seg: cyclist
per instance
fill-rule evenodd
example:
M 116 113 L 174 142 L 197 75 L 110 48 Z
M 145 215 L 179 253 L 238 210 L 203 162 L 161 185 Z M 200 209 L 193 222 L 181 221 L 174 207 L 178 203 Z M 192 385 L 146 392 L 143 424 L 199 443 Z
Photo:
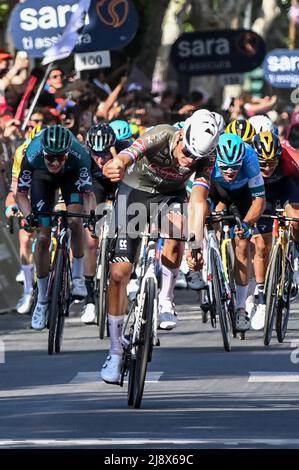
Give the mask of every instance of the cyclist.
M 236 284 L 236 328 L 240 331 L 246 331 L 250 326 L 250 319 L 246 313 L 245 306 L 247 295 L 249 279 L 249 241 L 251 237 L 252 227 L 259 218 L 263 212 L 265 204 L 265 193 L 263 179 L 261 174 L 257 157 L 254 150 L 247 144 L 243 142 L 240 136 L 230 133 L 225 133 L 220 136 L 217 151 L 217 155 L 216 164 L 212 174 L 212 181 L 209 198 L 214 208 L 220 201 L 228 206 L 234 204 L 238 209 L 242 222 L 242 231 L 236 225 L 232 231 L 232 236 L 234 241 L 235 257 L 235 264 L 234 269 Z
M 232 133 L 240 136 L 244 142 L 250 144 L 256 132 L 254 127 L 249 120 L 243 119 L 235 119 L 229 123 L 225 130 L 226 133 Z
M 104 203 L 107 199 L 115 194 L 118 184 L 111 181 L 103 175 L 103 166 L 109 160 L 128 145 L 128 140 L 117 141 L 115 133 L 110 124 L 105 123 L 101 123 L 90 128 L 87 134 L 87 145 L 90 150 L 91 164 L 91 170 L 93 189 L 96 200 L 96 204 Z M 96 274 L 96 262 L 98 245 L 99 241 L 97 237 L 93 237 L 88 229 L 85 231 L 86 239 L 85 266 L 85 283 L 87 291 L 83 313 L 81 317 L 82 322 L 89 324 L 95 322 L 95 305 L 94 278 Z
M 23 294 L 16 307 L 17 312 L 21 314 L 29 313 L 32 305 L 33 279 L 32 248 L 33 233 L 27 233 L 22 227 L 22 219 L 19 219 L 20 225 L 18 234 L 19 238 L 19 249 L 21 265 L 21 272 L 23 275 Z M 6 208 L 5 213 L 7 218 L 14 216 L 18 211 L 18 207 L 16 203 L 16 198 L 17 182 L 20 171 L 22 161 L 25 151 L 29 144 L 42 129 L 40 123 L 34 127 L 30 127 L 31 131 L 26 133 L 27 137 L 25 141 L 17 148 L 13 160 L 11 190 L 6 199 Z
M 282 145 L 278 137 L 269 131 L 257 134 L 253 140 L 253 147 L 257 155 L 265 184 L 266 202 L 265 214 L 275 214 L 275 207 L 278 202 L 283 206 L 287 215 L 293 217 L 299 217 L 299 172 L 294 176 L 288 176 L 288 169 L 291 162 L 298 165 L 299 161 L 299 153 L 294 148 L 292 154 L 287 145 Z M 265 277 L 269 259 L 272 243 L 272 219 L 262 219 L 257 222 L 257 227 L 256 232 L 252 239 L 255 248 L 254 263 L 254 268 L 257 287 L 257 306 L 255 306 L 253 296 L 248 297 L 247 307 L 251 312 L 252 317 L 251 322 L 251 327 L 256 330 L 261 330 L 264 326 L 266 307 L 266 302 L 264 290 Z M 298 222 L 292 222 L 292 234 L 295 242 L 299 242 Z
M 116 213 L 124 214 L 125 219 L 117 224 L 127 228 L 133 217 L 128 215 L 127 208 L 132 209 L 131 203 L 140 202 L 137 211 L 146 213 L 145 220 L 153 204 L 171 207 L 176 211 L 175 203 L 182 204 L 186 199 L 185 183 L 194 172 L 195 176 L 190 199 L 189 219 L 189 231 L 196 234 L 196 242 L 199 247 L 202 241 L 202 231 L 207 209 L 207 199 L 210 181 L 210 176 L 215 160 L 215 149 L 219 138 L 218 128 L 214 117 L 208 110 L 198 110 L 186 122 L 184 128 L 178 130 L 169 125 L 157 125 L 141 136 L 129 147 L 121 152 L 111 161 L 104 165 L 103 173 L 114 182 L 122 181 L 117 198 Z M 108 295 L 108 315 L 110 338 L 110 351 L 101 372 L 102 379 L 109 383 L 118 383 L 121 363 L 122 348 L 120 341 L 126 303 L 126 287 L 130 279 L 132 268 L 139 243 L 138 231 L 134 232 L 135 238 L 121 231 L 118 235 L 111 271 Z M 173 240 L 165 240 L 162 255 L 162 286 L 159 297 L 160 310 L 159 325 L 161 329 L 173 329 L 176 325 L 176 316 L 173 303 L 174 284 L 180 266 L 185 243 Z M 181 215 L 170 211 L 168 220 L 181 229 L 183 220 Z M 139 232 L 143 230 L 146 220 L 139 223 Z M 130 171 L 125 171 L 130 167 Z
M 255 133 L 265 132 L 268 131 L 272 132 L 278 136 L 278 128 L 267 115 L 259 114 L 253 116 L 249 118 L 249 122 L 252 124 L 255 129 Z
M 68 211 L 81 212 L 84 194 L 84 207 L 89 213 L 93 200 L 92 185 L 90 171 L 90 156 L 69 130 L 60 125 L 55 125 L 43 130 L 27 147 L 22 163 L 17 185 L 16 199 L 20 210 L 24 216 L 24 229 L 28 231 L 38 228 L 37 241 L 34 256 L 37 275 L 38 293 L 37 303 L 32 316 L 31 325 L 33 329 L 40 330 L 46 327 L 47 318 L 48 300 L 47 296 L 48 278 L 50 260 L 49 248 L 51 236 L 51 218 L 40 215 L 36 220 L 32 212 L 32 206 L 37 212 L 46 211 L 51 211 L 55 202 L 56 189 L 60 188 Z M 83 244 L 83 227 L 81 219 L 70 220 L 70 226 L 72 233 L 71 241 L 73 258 L 72 273 L 72 294 L 74 298 L 81 299 L 87 295 L 84 281 Z M 31 196 L 31 203 L 29 199 L 29 191 Z
M 119 119 L 117 120 L 111 121 L 109 124 L 113 130 L 115 134 L 117 142 L 118 141 L 129 141 L 129 143 L 133 143 L 132 134 L 132 129 L 130 125 L 127 121 Z

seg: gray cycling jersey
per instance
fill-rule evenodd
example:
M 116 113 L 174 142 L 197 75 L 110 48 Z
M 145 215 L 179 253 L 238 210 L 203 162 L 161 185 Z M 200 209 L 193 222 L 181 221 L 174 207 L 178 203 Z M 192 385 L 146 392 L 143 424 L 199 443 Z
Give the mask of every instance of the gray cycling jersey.
M 134 165 L 128 169 L 125 175 L 124 182 L 131 187 L 148 192 L 153 192 L 165 194 L 176 193 L 185 190 L 185 185 L 190 176 L 195 173 L 193 185 L 202 186 L 209 189 L 210 183 L 210 175 L 215 163 L 215 156 L 211 156 L 197 160 L 194 160 L 194 164 L 190 167 L 181 167 L 174 158 L 172 154 L 175 144 L 177 129 L 170 125 L 165 124 L 153 127 L 140 137 L 129 147 L 121 151 L 119 155 L 127 155 L 134 161 Z

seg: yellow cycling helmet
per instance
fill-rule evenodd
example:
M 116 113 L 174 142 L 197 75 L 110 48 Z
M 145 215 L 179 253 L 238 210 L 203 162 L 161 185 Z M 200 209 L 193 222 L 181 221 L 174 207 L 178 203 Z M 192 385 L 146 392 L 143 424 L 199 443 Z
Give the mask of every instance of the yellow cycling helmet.
M 257 154 L 258 158 L 261 162 L 273 160 L 273 161 L 278 160 L 281 155 L 282 150 L 279 138 L 273 133 L 269 131 L 265 131 L 267 132 L 262 132 L 256 135 L 253 139 L 253 148 Z
M 30 133 L 28 137 L 29 140 L 30 138 L 30 141 L 34 139 L 37 134 L 42 130 L 42 126 L 39 124 L 35 126 L 34 126 Z
M 231 122 L 230 122 L 226 128 L 225 132 L 228 133 L 232 133 L 240 136 L 244 142 L 250 143 L 252 140 L 255 134 L 255 129 L 251 123 L 247 120 L 243 119 L 238 119 Z
M 132 136 L 135 140 L 136 139 L 139 137 L 140 133 L 140 129 L 138 125 L 136 123 L 132 122 L 131 124 L 130 122 L 130 127 L 132 132 Z

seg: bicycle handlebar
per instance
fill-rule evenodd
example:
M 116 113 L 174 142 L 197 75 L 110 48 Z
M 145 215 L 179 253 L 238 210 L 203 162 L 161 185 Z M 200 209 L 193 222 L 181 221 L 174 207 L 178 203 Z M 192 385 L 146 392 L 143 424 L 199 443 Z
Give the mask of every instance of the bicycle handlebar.
M 265 214 L 261 216 L 260 219 L 264 218 L 273 219 L 284 221 L 295 221 L 299 222 L 299 217 L 292 217 L 284 216 L 283 214 L 273 215 L 269 214 Z

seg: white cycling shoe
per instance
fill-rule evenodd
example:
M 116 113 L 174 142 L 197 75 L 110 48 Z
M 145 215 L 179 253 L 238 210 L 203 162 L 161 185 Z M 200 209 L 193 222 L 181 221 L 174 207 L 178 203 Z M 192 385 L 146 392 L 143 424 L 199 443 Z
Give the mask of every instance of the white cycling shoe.
M 26 314 L 30 312 L 31 307 L 33 299 L 32 293 L 28 293 L 30 294 L 23 294 L 23 295 L 17 304 L 16 309 L 19 314 Z
M 106 383 L 113 384 L 119 384 L 120 382 L 120 376 L 122 360 L 122 356 L 120 355 L 112 354 L 107 356 L 106 360 L 101 370 L 101 377 Z
M 264 304 L 258 304 L 255 313 L 251 319 L 251 328 L 254 330 L 261 330 L 264 328 L 266 311 L 266 305 Z
M 250 319 L 245 309 L 243 308 L 238 308 L 237 310 L 236 308 L 235 322 L 236 330 L 239 331 L 247 331 L 250 327 Z
M 199 290 L 204 288 L 205 287 L 205 283 L 202 278 L 201 272 L 199 271 L 195 271 L 193 272 L 189 272 L 189 274 L 187 276 L 188 287 L 193 290 Z
M 34 310 L 31 321 L 31 327 L 36 330 L 42 330 L 46 327 L 47 323 L 47 315 L 49 303 L 45 303 L 37 302 L 37 303 Z
M 81 321 L 86 324 L 91 324 L 95 323 L 96 320 L 95 305 L 94 303 L 87 303 L 84 307 L 82 316 L 81 317 Z

